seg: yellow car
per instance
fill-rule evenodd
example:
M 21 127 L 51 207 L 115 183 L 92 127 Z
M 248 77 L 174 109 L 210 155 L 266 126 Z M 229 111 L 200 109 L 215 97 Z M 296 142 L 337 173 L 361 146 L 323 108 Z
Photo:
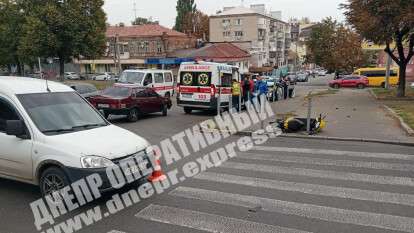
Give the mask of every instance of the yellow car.
M 378 87 L 385 87 L 386 69 L 387 68 L 360 68 L 354 71 L 355 76 L 356 75 L 360 75 L 365 76 L 368 78 L 369 82 L 369 86 Z M 397 85 L 399 81 L 399 70 L 396 68 L 392 68 L 390 71 L 389 85 Z

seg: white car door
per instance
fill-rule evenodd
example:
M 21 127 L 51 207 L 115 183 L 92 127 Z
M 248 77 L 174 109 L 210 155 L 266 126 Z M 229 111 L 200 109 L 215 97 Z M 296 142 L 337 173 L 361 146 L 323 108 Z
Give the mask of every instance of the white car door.
M 6 120 L 17 120 L 21 119 L 20 115 L 13 106 L 10 101 L 0 95 L 0 164 L 0 172 L 1 174 L 21 179 L 32 180 L 32 174 L 33 169 L 32 160 L 32 151 L 33 143 L 32 139 L 23 139 L 12 136 L 6 134 Z
M 164 77 L 164 73 L 160 72 L 156 72 L 155 74 L 154 72 L 154 90 L 161 96 L 165 96 L 166 91 L 165 90 Z

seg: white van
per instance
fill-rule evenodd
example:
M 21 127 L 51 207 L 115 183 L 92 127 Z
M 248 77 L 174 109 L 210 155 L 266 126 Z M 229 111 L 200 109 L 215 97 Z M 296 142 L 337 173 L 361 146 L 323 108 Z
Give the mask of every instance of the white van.
M 194 110 L 217 110 L 218 100 L 220 95 L 220 102 L 222 107 L 227 107 L 232 94 L 232 80 L 235 79 L 240 82 L 240 75 L 238 67 L 220 63 L 204 62 L 186 62 L 181 64 L 178 76 L 179 77 L 178 84 L 177 104 L 184 108 L 185 113 L 189 114 Z
M 121 75 L 118 82 L 122 83 L 131 84 L 137 84 L 148 87 L 152 87 L 160 96 L 169 97 L 174 96 L 174 86 L 173 75 L 172 71 L 166 70 L 147 69 L 143 70 L 125 70 Z
M 92 174 L 100 174 L 103 183 L 100 189 L 104 191 L 111 189 L 106 172 L 106 168 L 119 163 L 121 159 L 139 156 L 147 158 L 154 156 L 152 148 L 147 141 L 133 133 L 111 124 L 105 120 L 103 116 L 73 89 L 60 83 L 48 82 L 48 88 L 45 80 L 16 77 L 0 77 L 0 177 L 24 182 L 40 186 L 41 194 L 46 195 L 59 190 L 69 184 Z

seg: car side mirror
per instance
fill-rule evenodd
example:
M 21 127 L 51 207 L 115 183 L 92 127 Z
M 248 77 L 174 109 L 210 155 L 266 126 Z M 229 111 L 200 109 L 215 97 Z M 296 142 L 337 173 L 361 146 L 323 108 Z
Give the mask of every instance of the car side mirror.
M 27 139 L 26 127 L 25 126 L 24 122 L 21 120 L 7 120 L 6 123 L 6 134 L 8 135 L 15 136 L 22 139 Z

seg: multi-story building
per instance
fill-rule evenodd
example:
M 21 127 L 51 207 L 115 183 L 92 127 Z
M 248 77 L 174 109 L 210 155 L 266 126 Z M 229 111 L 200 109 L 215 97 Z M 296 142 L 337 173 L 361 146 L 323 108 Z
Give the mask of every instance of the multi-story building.
M 166 58 L 168 55 L 176 50 L 184 49 L 195 48 L 196 44 L 196 39 L 183 33 L 172 30 L 157 24 L 147 24 L 149 25 L 129 26 L 109 26 L 106 31 L 107 43 L 107 48 L 105 54 L 101 58 L 93 60 L 82 59 L 75 62 L 81 65 L 80 66 L 81 73 L 99 72 L 111 72 L 116 73 L 118 70 L 117 64 L 119 60 L 114 58 L 116 53 L 119 53 L 121 67 L 124 69 L 132 67 L 148 67 L 146 60 L 150 58 Z M 115 44 L 118 44 L 117 52 Z
M 255 67 L 272 66 L 277 66 L 279 67 L 287 65 L 288 52 L 290 45 L 290 29 L 289 25 L 281 20 L 281 12 L 277 11 L 268 13 L 265 8 L 265 4 L 251 5 L 250 8 L 242 7 L 226 7 L 220 12 L 210 17 L 210 42 L 230 42 L 247 51 L 251 54 L 250 64 Z

